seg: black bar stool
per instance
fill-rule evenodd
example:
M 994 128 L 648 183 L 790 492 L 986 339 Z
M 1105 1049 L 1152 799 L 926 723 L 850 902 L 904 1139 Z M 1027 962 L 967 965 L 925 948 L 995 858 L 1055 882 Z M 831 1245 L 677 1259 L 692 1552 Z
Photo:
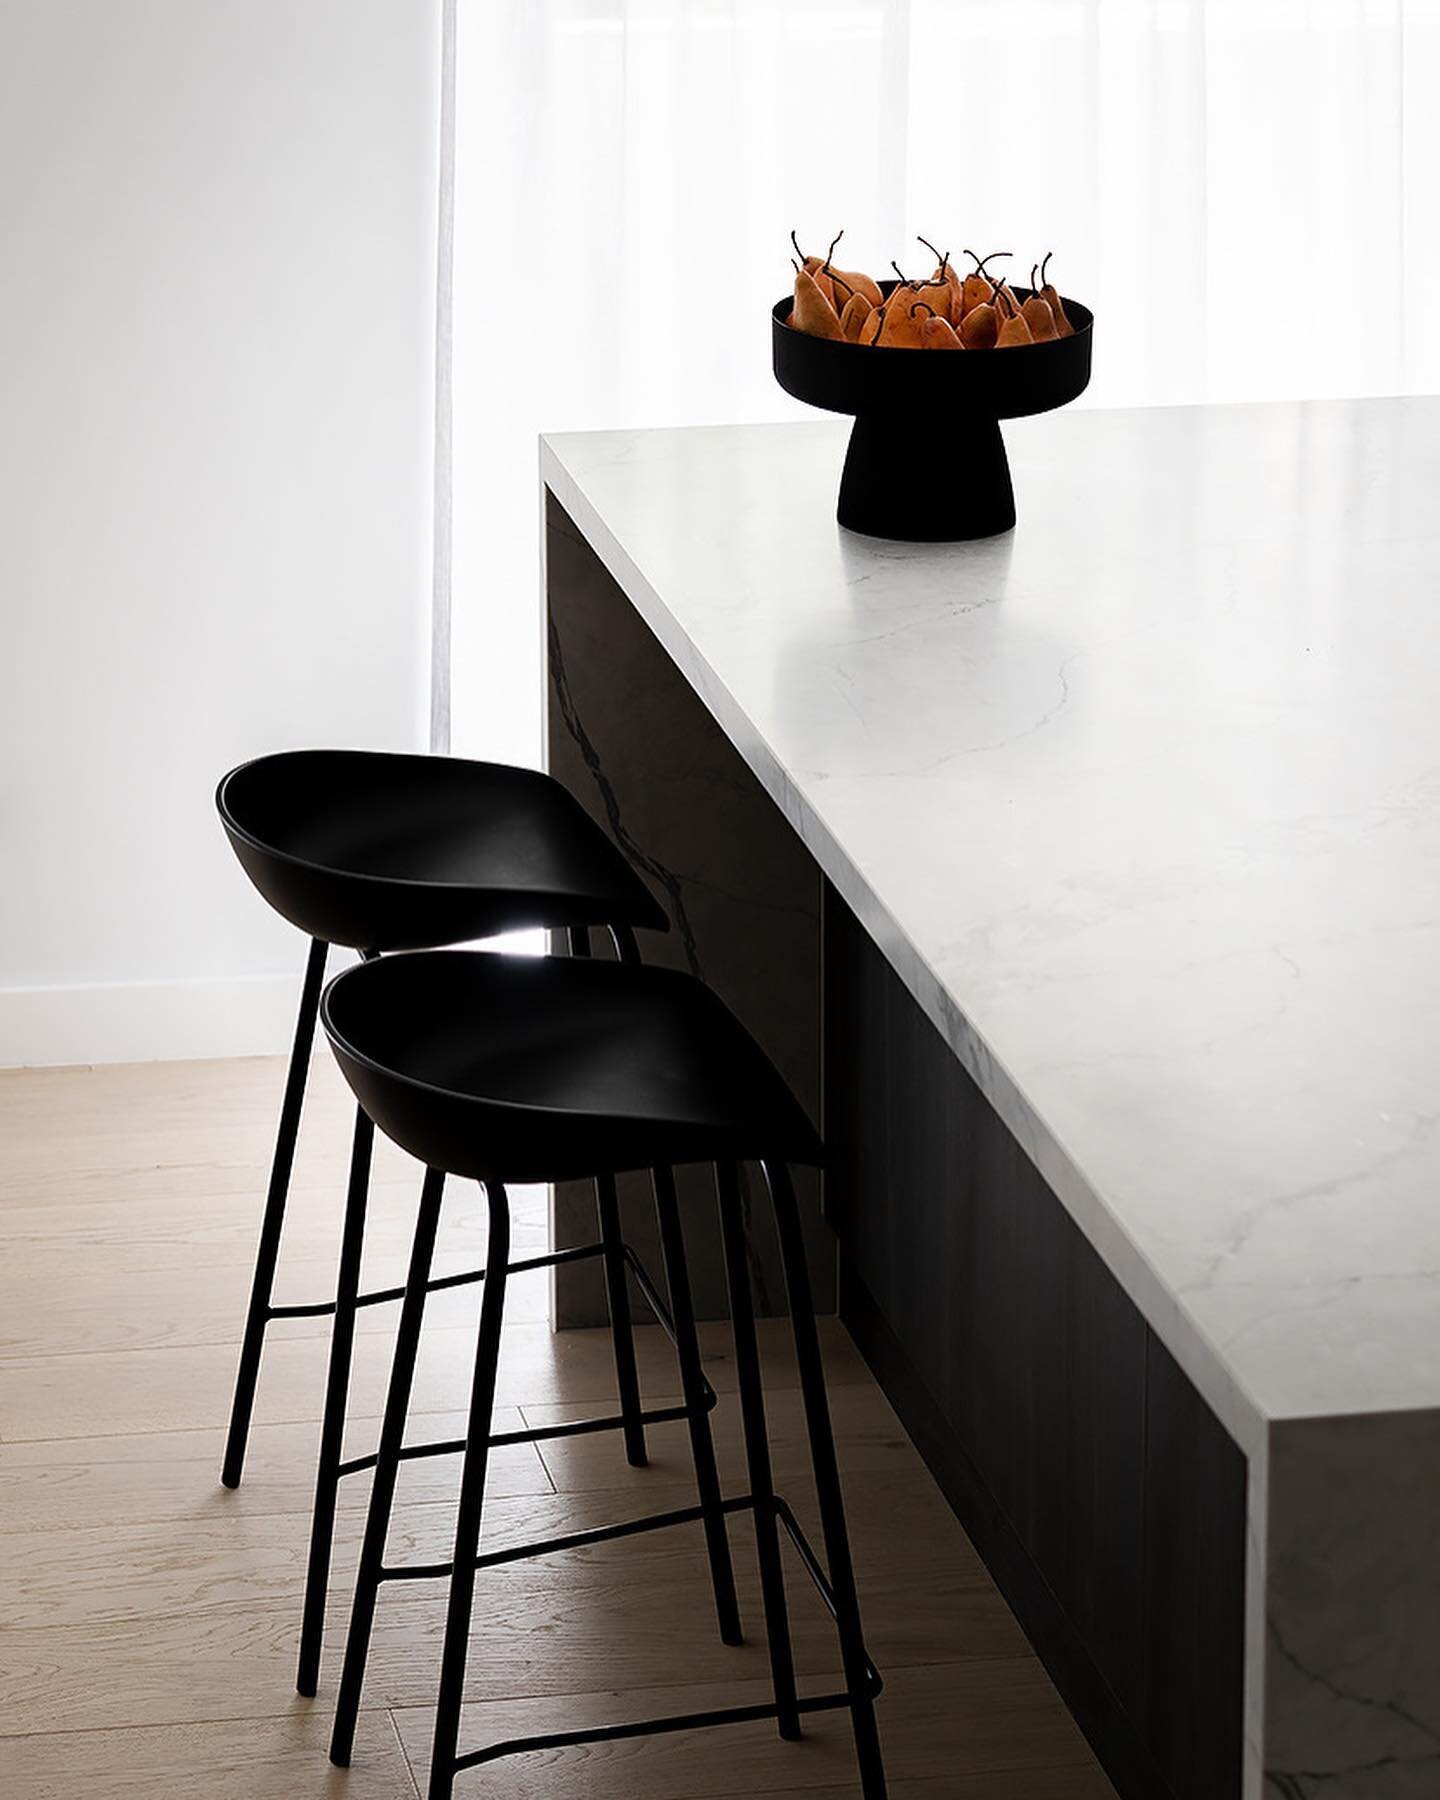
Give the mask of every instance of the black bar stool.
M 450 1578 L 428 1800 L 450 1800 L 456 1773 L 510 1754 L 773 1717 L 783 1738 L 797 1738 L 806 1712 L 849 1708 L 865 1800 L 883 1800 L 886 1789 L 873 1705 L 881 1680 L 865 1650 L 800 1220 L 787 1164 L 821 1162 L 821 1142 L 773 1067 L 716 997 L 690 976 L 633 965 L 519 958 L 452 950 L 404 956 L 349 970 L 330 983 L 321 1016 L 345 1078 L 378 1128 L 427 1165 L 355 1589 L 331 1748 L 333 1763 L 349 1764 L 379 1586 L 384 1580 Z M 671 1270 L 685 1270 L 673 1165 L 695 1161 L 715 1164 L 751 1491 L 730 1500 L 702 1486 L 700 1505 L 481 1555 L 482 1504 L 492 1418 L 509 1253 L 508 1184 L 565 1180 L 646 1168 L 653 1170 L 662 1228 L 675 1245 Z M 696 1521 L 704 1523 L 712 1565 L 730 1566 L 725 1517 L 744 1511 L 754 1518 L 774 1701 L 500 1742 L 461 1755 L 458 1736 L 476 1572 L 497 1564 Z M 461 1448 L 464 1457 L 452 1560 L 441 1564 L 392 1568 L 384 1559 L 399 1462 L 413 1376 L 445 1173 L 476 1179 L 487 1196 L 490 1230 L 467 1431 Z M 744 1160 L 759 1161 L 774 1206 L 828 1565 L 822 1568 L 790 1509 L 773 1488 L 738 1175 Z M 836 1621 L 846 1686 L 840 1691 L 802 1698 L 796 1688 L 781 1558 L 782 1529 Z M 700 1378 L 698 1341 L 688 1287 L 683 1279 L 670 1290 L 685 1398 L 693 1403 Z
M 286 1086 L 244 1332 L 222 1474 L 226 1487 L 240 1482 L 266 1329 L 273 1318 L 334 1315 L 296 1684 L 304 1695 L 316 1693 L 338 1485 L 345 1476 L 373 1466 L 373 1456 L 341 1461 L 356 1310 L 402 1298 L 403 1288 L 359 1293 L 373 1125 L 357 1108 L 335 1300 L 299 1305 L 274 1306 L 273 1285 L 328 946 L 354 948 L 365 958 L 533 928 L 568 928 L 572 952 L 588 956 L 590 927 L 606 927 L 623 959 L 639 962 L 632 927 L 667 930 L 666 915 L 621 854 L 567 791 L 547 775 L 507 766 L 428 756 L 339 750 L 306 750 L 266 756 L 236 768 L 218 785 L 217 806 L 235 852 L 264 898 L 312 939 Z M 596 1256 L 604 1265 L 626 1455 L 633 1465 L 645 1464 L 645 1424 L 676 1416 L 674 1410 L 647 1413 L 641 1405 L 627 1292 L 627 1268 L 663 1325 L 671 1322 L 652 1280 L 622 1236 L 614 1178 L 604 1174 L 596 1182 L 600 1236 L 596 1243 L 513 1264 L 511 1273 Z M 708 1418 L 715 1396 L 704 1383 L 687 1397 L 697 1479 L 702 1492 L 717 1486 Z M 738 1637 L 731 1578 L 716 1569 L 722 1634 Z M 475 1271 L 431 1282 L 431 1292 L 479 1280 Z M 609 1429 L 612 1419 L 578 1422 L 570 1431 Z M 689 1287 L 685 1270 L 670 1270 L 671 1281 Z

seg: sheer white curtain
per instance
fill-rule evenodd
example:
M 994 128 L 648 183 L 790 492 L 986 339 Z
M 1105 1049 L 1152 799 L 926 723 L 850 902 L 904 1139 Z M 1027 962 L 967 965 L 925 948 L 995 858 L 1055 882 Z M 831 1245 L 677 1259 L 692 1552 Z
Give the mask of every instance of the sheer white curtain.
M 453 707 L 456 751 L 528 761 L 539 756 L 538 431 L 803 417 L 769 376 L 768 307 L 789 283 L 788 229 L 811 248 L 845 227 L 844 259 L 855 267 L 924 266 L 917 231 L 951 250 L 1013 248 L 1017 265 L 1052 247 L 1057 283 L 1093 305 L 1098 317 L 1092 406 L 1428 391 L 1440 389 L 1440 337 L 1431 326 L 1440 279 L 1440 0 L 459 0 L 457 43 L 454 392 L 455 520 Z

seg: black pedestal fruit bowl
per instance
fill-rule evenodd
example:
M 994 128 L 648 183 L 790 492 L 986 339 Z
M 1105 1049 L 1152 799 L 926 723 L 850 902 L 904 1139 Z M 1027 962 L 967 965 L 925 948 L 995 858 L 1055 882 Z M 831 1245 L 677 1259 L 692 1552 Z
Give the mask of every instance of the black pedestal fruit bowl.
M 793 301 L 787 295 L 772 311 L 773 366 L 777 382 L 794 397 L 822 409 L 855 416 L 836 507 L 840 525 L 868 535 L 910 541 L 943 542 L 987 537 L 1011 529 L 1015 522 L 1014 498 L 1000 421 L 1057 409 L 1083 393 L 1090 379 L 1093 314 L 1076 300 L 1062 299 L 1074 335 L 1041 343 L 988 350 L 880 348 L 820 338 L 792 329 L 786 322 Z M 1014 289 L 1022 304 L 1030 289 Z

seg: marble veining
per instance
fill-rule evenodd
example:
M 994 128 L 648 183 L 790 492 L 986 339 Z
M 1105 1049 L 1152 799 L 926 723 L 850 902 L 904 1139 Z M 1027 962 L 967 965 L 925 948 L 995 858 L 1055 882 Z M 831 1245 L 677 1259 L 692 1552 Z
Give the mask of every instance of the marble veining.
M 1402 400 L 1052 415 L 1008 428 L 1021 522 L 1010 537 L 964 546 L 895 546 L 842 533 L 832 519 L 843 424 L 563 435 L 543 444 L 544 478 L 1177 1359 L 1252 1456 L 1275 1421 L 1440 1403 L 1440 730 L 1434 669 L 1440 652 L 1440 401 Z M 923 446 L 910 446 L 918 479 L 934 478 Z
M 1440 1485 L 1440 1417 L 1430 1411 L 1301 1421 L 1277 1428 L 1272 1441 L 1266 1644 L 1265 1800 L 1431 1800 L 1440 1789 L 1440 1689 L 1440 1518 L 1432 1501 Z
M 547 662 L 549 686 L 564 728 L 577 748 L 588 773 L 600 793 L 610 834 L 631 861 L 662 889 L 667 910 L 683 948 L 685 967 L 690 974 L 703 979 L 704 974 L 681 878 L 635 837 L 626 823 L 620 798 L 575 704 L 564 659 L 560 634 L 552 620 L 547 629 Z

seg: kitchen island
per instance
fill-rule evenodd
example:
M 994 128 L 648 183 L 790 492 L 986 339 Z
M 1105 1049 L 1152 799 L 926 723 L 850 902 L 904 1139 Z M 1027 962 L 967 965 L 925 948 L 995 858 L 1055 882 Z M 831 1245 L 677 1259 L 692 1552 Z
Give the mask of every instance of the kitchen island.
M 838 1305 L 1123 1794 L 1193 1800 L 1404 1800 L 1440 1791 L 1440 514 L 1440 400 L 1059 413 L 1006 427 L 1020 519 L 1014 534 L 968 545 L 912 547 L 844 534 L 832 517 L 846 427 L 820 424 L 584 434 L 544 439 L 550 762 L 650 878 L 673 920 L 670 957 L 710 978 L 818 1110 L 833 1154 L 820 1205 L 839 1238 Z M 940 424 L 935 442 L 897 445 L 919 480 L 957 479 Z M 592 1318 L 597 1296 L 578 1281 L 559 1292 L 561 1322 Z M 582 1235 L 576 1195 L 555 1202 L 559 1240 Z

